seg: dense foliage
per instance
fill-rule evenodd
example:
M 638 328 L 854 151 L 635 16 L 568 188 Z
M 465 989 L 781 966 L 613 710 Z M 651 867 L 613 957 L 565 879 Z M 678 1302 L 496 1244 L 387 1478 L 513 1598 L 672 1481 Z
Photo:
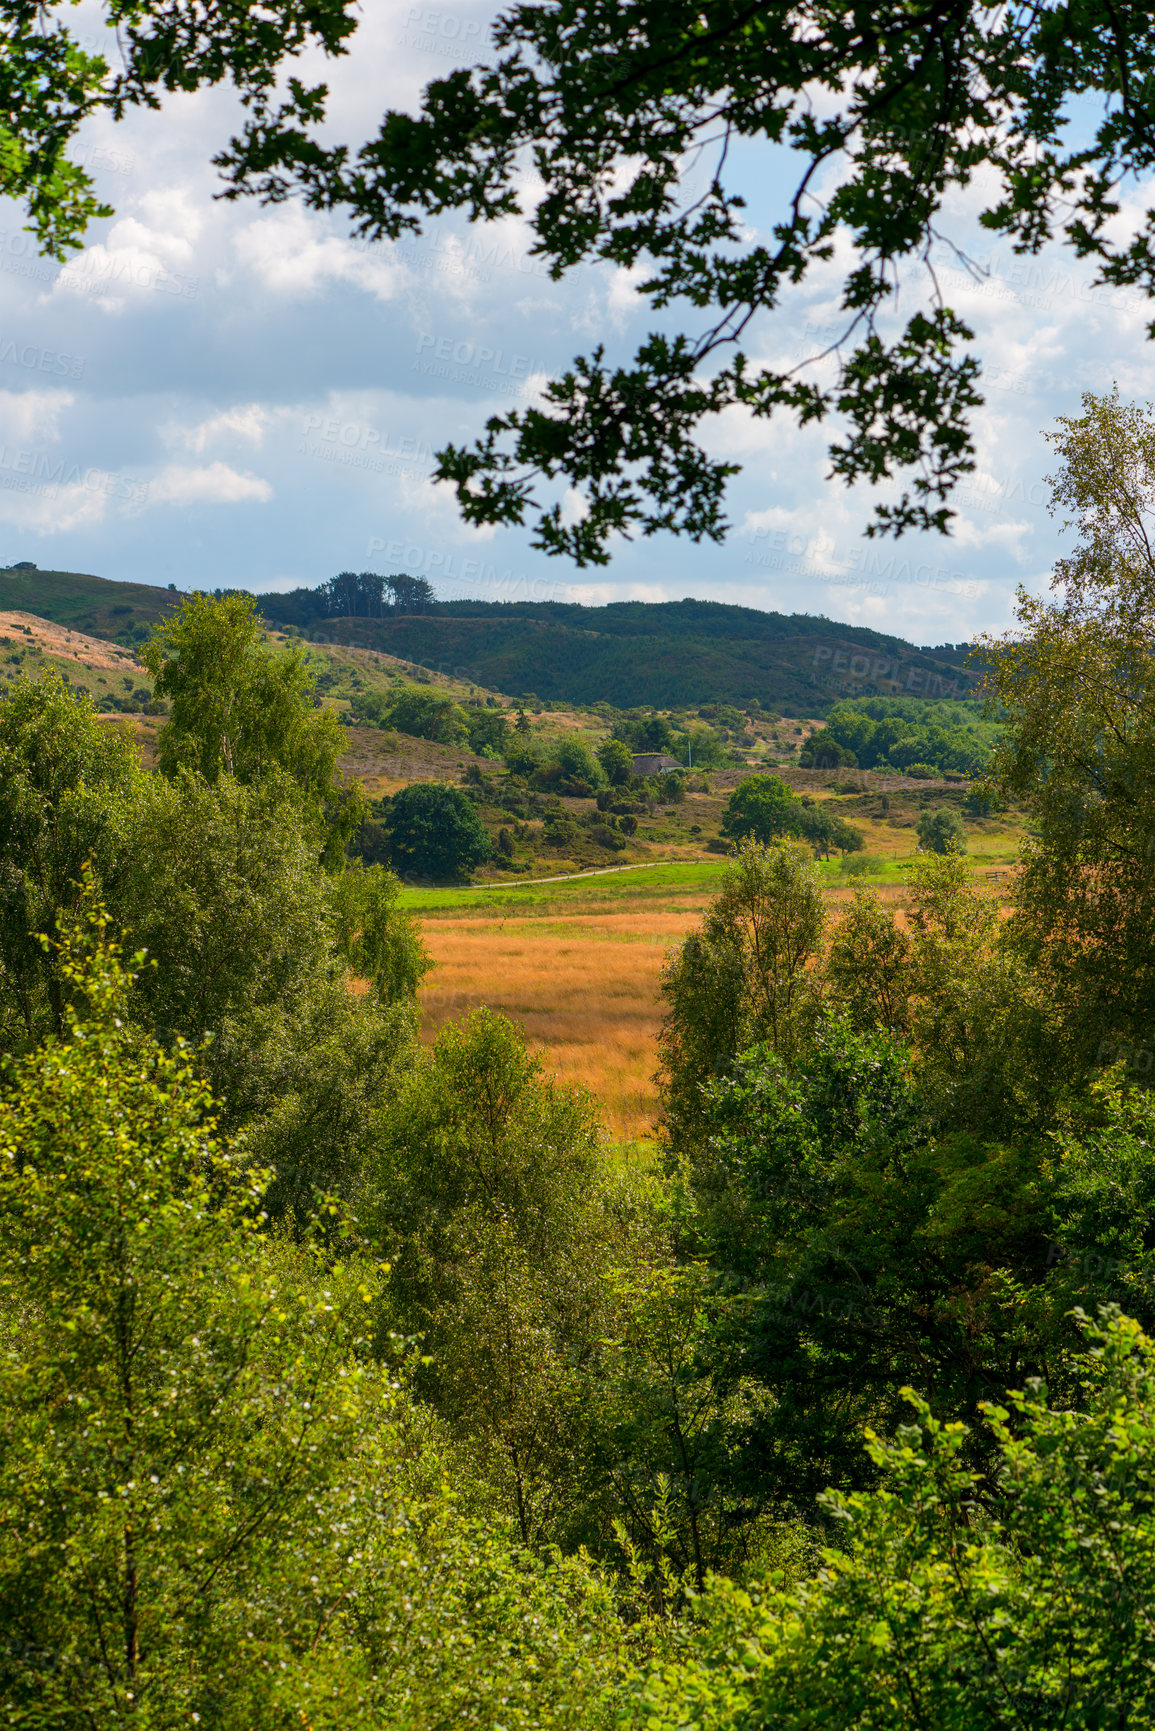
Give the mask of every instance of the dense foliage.
M 492 850 L 488 834 L 471 801 L 459 788 L 443 783 L 416 783 L 400 790 L 390 801 L 386 825 L 391 859 L 400 874 L 433 879 L 455 879 L 467 876 L 473 868 L 489 858 Z
M 785 835 L 798 836 L 811 844 L 816 852 L 828 857 L 832 847 L 845 854 L 860 851 L 863 846 L 862 833 L 843 819 L 817 806 L 811 797 L 795 795 L 782 778 L 762 773 L 745 778 L 729 797 L 721 824 L 721 833 L 736 841 L 747 838 L 766 843 Z
M 924 766 L 943 774 L 978 775 L 986 769 L 999 728 L 966 704 L 946 702 L 930 705 L 900 698 L 868 697 L 836 705 L 827 716 L 824 728 L 811 735 L 800 758 L 800 765 L 834 769 L 840 765 L 906 773 Z
M 735 849 L 716 898 L 665 961 L 661 1138 L 649 1155 L 607 1149 L 594 1099 L 554 1077 L 517 1027 L 487 1009 L 448 1019 L 431 1045 L 417 1041 L 413 999 L 429 960 L 391 872 L 349 860 L 338 839 L 345 792 L 318 783 L 307 673 L 269 652 L 237 597 L 199 598 L 161 628 L 174 705 L 159 770 L 147 774 L 123 733 L 50 675 L 0 697 L 0 1348 L 0 1705 L 11 1724 L 265 1727 L 706 1728 L 1143 1727 L 1154 1713 L 1155 1096 L 1135 1055 L 1150 991 L 1151 826 L 1143 792 L 1151 595 L 1133 524 L 1147 521 L 1150 426 L 1109 397 L 1063 428 L 1059 495 L 1078 498 L 1085 541 L 1047 603 L 1023 600 L 1024 637 L 988 649 L 1006 719 L 990 796 L 1014 790 L 1034 816 L 1008 919 L 934 811 L 900 903 L 864 883 L 831 902 L 784 783 L 749 777 L 731 802 Z M 390 800 L 382 826 L 402 849 L 476 838 L 476 807 L 464 788 L 417 784 Z M 633 790 L 620 749 L 597 760 L 567 743 L 534 773 L 606 776 L 600 821 Z M 254 720 L 252 690 L 279 694 Z

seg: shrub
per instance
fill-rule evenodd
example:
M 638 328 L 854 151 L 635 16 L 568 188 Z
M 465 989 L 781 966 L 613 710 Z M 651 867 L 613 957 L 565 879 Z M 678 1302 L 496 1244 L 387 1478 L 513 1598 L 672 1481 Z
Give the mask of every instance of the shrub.
M 924 851 L 939 854 L 967 852 L 967 833 L 962 819 L 956 811 L 941 808 L 935 812 L 925 811 L 919 817 L 917 831 L 920 846 Z
M 411 688 L 395 699 L 387 713 L 388 724 L 403 733 L 443 744 L 461 744 L 468 738 L 469 726 L 465 713 L 447 696 Z

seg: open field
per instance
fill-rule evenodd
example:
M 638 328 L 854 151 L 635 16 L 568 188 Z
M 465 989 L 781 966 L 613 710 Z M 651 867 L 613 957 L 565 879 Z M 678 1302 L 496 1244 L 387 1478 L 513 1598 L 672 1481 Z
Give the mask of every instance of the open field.
M 659 1020 L 659 974 L 666 952 L 700 917 L 720 873 L 714 865 L 695 882 L 650 883 L 627 893 L 622 887 L 623 876 L 650 877 L 650 870 L 614 876 L 615 890 L 594 880 L 546 886 L 519 892 L 462 892 L 457 905 L 424 906 L 424 936 L 436 962 L 421 995 L 425 1029 L 431 1035 L 443 1024 L 485 1004 L 521 1022 L 531 1040 L 547 1054 L 548 1067 L 566 1081 L 587 1085 L 598 1097 L 606 1126 L 616 1141 L 650 1138 L 657 1101 L 653 1080 Z
M 616 1142 L 651 1138 L 658 1102 L 654 1079 L 661 1012 L 659 978 L 665 955 L 701 918 L 720 881 L 726 862 L 719 859 L 694 863 L 680 861 L 559 881 L 448 889 L 406 888 L 403 903 L 422 916 L 425 940 L 436 962 L 421 994 L 424 1033 L 430 1038 L 446 1023 L 484 1004 L 518 1021 L 561 1079 L 589 1087 L 598 1099 L 607 1130 Z M 887 901 L 905 902 L 905 881 L 896 861 L 884 875 L 870 879 Z M 975 859 L 977 875 L 1005 883 L 1010 864 L 1003 851 Z M 824 869 L 832 915 L 850 893 L 834 862 Z

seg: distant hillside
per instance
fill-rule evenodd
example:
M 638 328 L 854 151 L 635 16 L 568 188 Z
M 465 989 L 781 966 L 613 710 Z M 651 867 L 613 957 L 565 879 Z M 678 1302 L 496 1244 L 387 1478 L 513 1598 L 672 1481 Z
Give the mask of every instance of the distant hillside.
M 571 702 L 666 707 L 719 700 L 740 702 L 756 698 L 765 706 L 813 714 L 850 695 L 967 696 L 977 679 L 965 668 L 968 645 L 945 645 L 927 651 L 895 637 L 805 614 L 785 615 L 696 599 L 665 603 L 625 602 L 596 607 L 559 603 L 436 602 L 420 613 L 389 613 L 377 618 L 293 619 L 290 597 L 265 595 L 258 598 L 269 621 L 297 625 L 305 634 L 373 647 L 493 689 Z
M 919 648 L 900 638 L 806 614 L 789 615 L 694 599 L 663 603 L 626 602 L 594 607 L 563 603 L 434 602 L 421 612 L 386 611 L 379 617 L 318 617 L 317 591 L 298 590 L 291 595 L 265 594 L 256 597 L 269 623 L 297 628 L 307 637 L 373 648 L 495 691 L 556 701 L 663 707 L 757 698 L 765 707 L 800 714 L 822 714 L 837 700 L 856 695 L 967 696 L 977 683 L 964 644 Z M 0 569 L 0 610 L 18 610 L 132 646 L 180 600 L 175 591 L 84 574 Z
M 94 575 L 32 569 L 0 568 L 0 611 L 23 611 L 90 635 L 130 643 L 142 640 L 150 627 L 181 600 L 175 591 L 152 585 L 111 581 Z

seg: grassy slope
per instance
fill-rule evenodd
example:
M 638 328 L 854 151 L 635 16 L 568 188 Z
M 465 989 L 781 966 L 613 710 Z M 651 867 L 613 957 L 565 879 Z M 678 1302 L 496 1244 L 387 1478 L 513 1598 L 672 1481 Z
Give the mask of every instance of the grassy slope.
M 151 585 L 115 582 L 92 575 L 39 570 L 26 572 L 0 569 L 0 611 L 20 610 L 105 639 L 122 637 L 134 623 L 149 627 L 168 612 L 180 599 L 169 590 Z
M 925 651 L 897 637 L 804 614 L 787 615 L 705 601 L 654 603 L 628 602 L 588 608 L 577 604 L 460 602 L 437 604 L 427 613 L 375 620 L 299 621 L 312 634 L 358 644 L 438 670 L 458 685 L 577 703 L 664 706 L 757 697 L 766 707 L 787 708 L 804 715 L 823 714 L 833 701 L 864 692 L 934 694 L 957 681 L 965 688 L 964 656 L 948 649 Z M 19 609 L 96 635 L 127 641 L 164 615 L 179 599 L 168 589 L 74 573 L 0 570 L 0 610 Z M 257 596 L 270 622 L 293 612 L 287 597 Z
M 370 645 L 485 687 L 576 703 L 665 706 L 757 697 L 763 705 L 818 715 L 839 699 L 862 693 L 940 694 L 969 686 L 959 655 L 921 651 L 900 639 L 806 615 L 787 616 L 720 604 L 688 601 L 661 604 L 625 603 L 596 608 L 551 604 L 442 604 L 421 615 L 323 622 L 316 628 L 331 638 Z M 269 617 L 275 617 L 276 597 L 261 598 Z
M 750 723 L 741 763 L 712 774 L 710 793 L 692 793 L 682 804 L 639 816 L 637 832 L 620 852 L 610 852 L 583 826 L 572 844 L 549 846 L 543 841 L 540 804 L 521 827 L 495 803 L 481 808 L 492 833 L 503 827 L 517 829 L 517 866 L 522 880 L 570 873 L 583 869 L 663 861 L 662 873 L 686 867 L 716 878 L 720 857 L 711 851 L 728 794 L 742 776 L 760 768 L 781 773 L 798 792 L 834 802 L 840 814 L 864 831 L 867 852 L 884 867 L 876 882 L 896 880 L 901 862 L 913 855 L 916 818 L 926 803 L 960 805 L 965 791 L 957 786 L 845 771 L 836 775 L 796 769 L 798 749 L 816 720 Z M 99 630 L 85 640 L 76 634 L 83 621 L 116 623 L 127 615 L 114 613 L 123 593 L 139 592 L 155 619 L 172 603 L 168 591 L 55 573 L 0 573 L 0 592 L 22 596 L 28 632 L 12 627 L 0 658 L 0 678 L 32 677 L 40 666 L 52 666 L 89 690 L 97 701 L 149 680 L 125 649 L 114 649 Z M 472 766 L 500 788 L 503 766 L 469 752 L 371 728 L 349 727 L 344 770 L 375 797 L 416 780 L 459 781 Z M 306 652 L 321 683 L 327 707 L 347 716 L 352 693 L 395 689 L 415 677 L 414 666 L 385 652 L 355 645 L 311 644 Z M 1009 819 L 991 824 L 968 822 L 972 848 L 991 869 L 1006 868 L 1018 840 L 1017 824 Z M 577 732 L 595 747 L 609 730 L 602 716 L 579 709 L 535 712 L 533 728 L 545 736 Z M 686 645 L 703 622 L 717 636 L 733 615 L 774 623 L 775 616 L 693 602 L 673 611 Z M 646 621 L 661 610 L 632 603 L 611 611 L 624 633 L 617 646 L 628 649 L 636 669 L 648 660 Z M 430 687 L 461 700 L 485 691 L 457 670 L 416 673 Z M 140 716 L 122 720 L 137 733 L 146 761 L 152 762 L 160 719 Z M 596 881 L 631 899 L 646 894 L 647 873 L 637 872 Z M 507 884 L 516 898 L 537 894 L 515 876 L 493 865 L 481 875 Z M 28 606 L 33 599 L 41 615 L 67 621 L 62 629 L 40 626 Z M 592 801 L 562 800 L 575 818 L 591 812 Z M 822 870 L 839 882 L 835 861 Z M 566 609 L 572 631 L 572 617 L 590 610 Z M 889 814 L 880 809 L 884 793 L 891 803 Z M 488 688 L 504 704 L 500 688 Z

